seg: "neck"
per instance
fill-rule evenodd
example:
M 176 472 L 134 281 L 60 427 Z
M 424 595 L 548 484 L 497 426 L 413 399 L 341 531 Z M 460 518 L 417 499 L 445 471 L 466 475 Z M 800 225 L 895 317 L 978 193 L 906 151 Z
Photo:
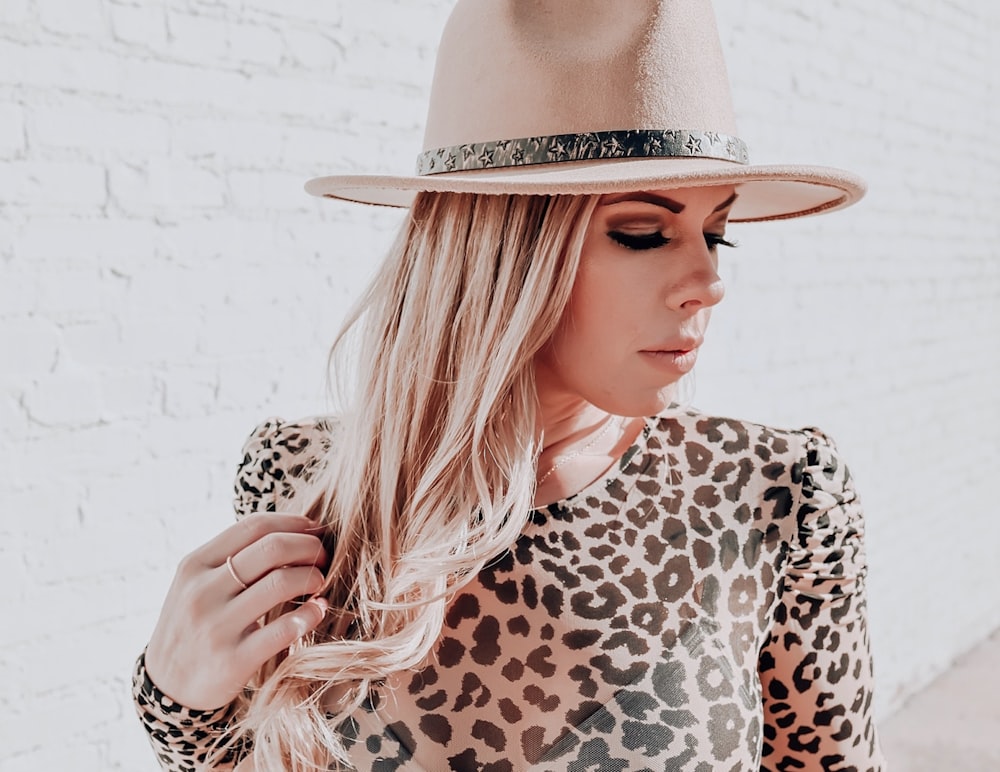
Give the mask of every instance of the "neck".
M 556 451 L 567 444 L 575 442 L 604 428 L 610 414 L 583 400 L 574 400 L 551 404 L 541 403 L 541 411 L 543 438 L 543 455 Z
M 599 431 L 609 414 L 568 390 L 545 364 L 536 359 L 535 366 L 535 382 L 542 436 L 542 456 L 549 455 L 560 447 L 592 432 L 595 428 Z
M 542 436 L 542 448 L 539 460 L 539 470 L 550 469 L 555 459 L 580 448 L 596 438 L 602 439 L 601 434 L 607 431 L 610 421 L 615 420 L 609 412 L 564 389 L 554 388 L 546 373 L 535 372 L 541 376 L 537 380 Z M 601 446 L 607 445 L 602 441 Z
M 537 486 L 534 505 L 538 507 L 547 505 L 581 489 L 605 473 L 635 437 L 635 426 L 628 426 L 625 421 L 587 402 L 541 405 L 544 424 L 543 447 L 538 460 Z

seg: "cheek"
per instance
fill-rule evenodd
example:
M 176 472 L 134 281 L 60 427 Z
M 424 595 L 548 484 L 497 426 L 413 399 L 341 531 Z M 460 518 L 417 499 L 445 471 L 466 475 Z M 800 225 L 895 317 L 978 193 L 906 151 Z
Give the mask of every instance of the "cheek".
M 634 294 L 629 293 L 618 277 L 591 271 L 579 276 L 561 325 L 561 331 L 566 345 L 591 358 L 601 359 L 611 353 L 611 348 L 629 335 L 628 328 L 630 324 L 628 313 L 635 300 Z
M 609 317 L 607 301 L 595 283 L 589 281 L 581 271 L 555 333 L 544 348 L 544 359 L 563 381 L 575 383 L 582 379 L 589 380 L 588 373 L 600 368 L 606 360 L 606 353 L 613 337 L 606 324 Z
M 576 312 L 585 320 L 595 344 L 600 341 L 608 353 L 617 352 L 634 348 L 640 341 L 648 341 L 651 330 L 662 311 L 657 294 L 658 278 L 630 266 L 617 266 L 614 270 L 605 267 L 588 275 L 577 298 Z

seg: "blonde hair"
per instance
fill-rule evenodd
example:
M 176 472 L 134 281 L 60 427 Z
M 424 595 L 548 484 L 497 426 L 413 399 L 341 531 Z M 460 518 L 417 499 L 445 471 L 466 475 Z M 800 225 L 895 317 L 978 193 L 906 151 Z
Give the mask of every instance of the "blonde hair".
M 328 529 L 331 557 L 326 594 L 331 604 L 330 621 L 289 652 L 263 665 L 240 710 L 246 711 L 226 746 L 251 738 L 257 772 L 324 770 L 332 763 L 348 764 L 342 732 L 350 716 L 388 674 L 420 666 L 439 637 L 448 598 L 516 540 L 532 507 L 541 429 L 532 360 L 556 329 L 571 293 L 586 229 L 596 203 L 596 196 L 511 196 L 419 193 L 382 269 L 337 338 L 334 353 L 346 347 L 349 332 L 361 327 L 357 389 L 351 409 L 343 416 L 320 495 L 309 510 Z

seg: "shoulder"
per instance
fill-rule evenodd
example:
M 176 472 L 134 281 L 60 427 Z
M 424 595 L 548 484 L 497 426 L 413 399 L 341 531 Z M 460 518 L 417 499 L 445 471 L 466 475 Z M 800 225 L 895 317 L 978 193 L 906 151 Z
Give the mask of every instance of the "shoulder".
M 766 464 L 772 461 L 796 463 L 806 461 L 813 463 L 833 462 L 837 456 L 836 444 L 828 435 L 816 427 L 789 429 L 774 427 L 750 421 L 710 414 L 690 408 L 672 411 L 659 416 L 654 423 L 654 434 L 658 434 L 670 445 L 681 448 L 690 460 L 701 459 L 701 465 L 742 458 L 757 459 L 759 463 Z
M 687 480 L 725 486 L 730 492 L 747 488 L 776 507 L 771 516 L 780 518 L 840 503 L 854 496 L 849 470 L 841 458 L 835 443 L 826 433 L 815 427 L 785 429 L 739 419 L 708 414 L 694 409 L 682 409 L 660 416 L 654 425 L 652 441 L 657 440 L 673 454 L 672 464 Z
M 315 417 L 292 421 L 272 417 L 256 426 L 244 443 L 234 485 L 234 507 L 238 517 L 258 511 L 282 511 L 282 507 L 297 496 L 314 481 L 326 466 L 327 456 L 333 446 L 337 428 L 337 419 L 329 417 Z
M 866 571 L 864 514 L 850 472 L 832 439 L 818 428 L 783 429 L 686 410 L 662 416 L 655 425 L 651 442 L 658 437 L 666 450 L 675 479 L 688 490 L 695 504 L 721 514 L 728 510 L 737 522 L 752 522 L 767 534 L 765 540 L 777 539 L 786 546 L 783 570 L 788 587 L 796 589 L 796 597 L 823 598 L 843 597 L 859 591 Z

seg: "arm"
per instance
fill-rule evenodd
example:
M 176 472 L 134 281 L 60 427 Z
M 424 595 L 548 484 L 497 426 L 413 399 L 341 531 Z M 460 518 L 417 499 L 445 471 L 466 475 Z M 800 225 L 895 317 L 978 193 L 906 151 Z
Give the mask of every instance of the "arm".
M 793 484 L 801 484 L 796 534 L 792 537 L 773 628 L 759 659 L 765 721 L 762 770 L 848 770 L 881 772 L 885 768 L 872 715 L 873 670 L 869 644 L 865 590 L 866 566 L 863 515 L 849 471 L 839 459 L 833 442 L 816 430 L 806 430 L 803 459 L 793 468 Z
M 232 714 L 232 705 L 228 704 L 214 710 L 193 710 L 177 703 L 157 688 L 147 674 L 145 666 L 145 651 L 137 660 L 132 679 L 132 696 L 141 723 L 148 735 L 161 768 L 167 772 L 193 772 L 204 762 L 211 747 L 227 731 Z M 229 753 L 213 769 L 223 772 L 233 771 L 236 761 L 235 754 Z
M 236 512 L 239 522 L 182 559 L 146 651 L 138 659 L 133 676 L 133 699 L 161 767 L 168 772 L 187 772 L 205 768 L 206 756 L 231 728 L 236 716 L 235 699 L 262 663 L 289 646 L 322 620 L 326 611 L 323 599 L 305 603 L 262 627 L 258 621 L 267 611 L 299 596 L 319 591 L 324 579 L 319 569 L 327 557 L 310 520 L 299 516 L 272 514 L 278 487 L 267 484 L 288 478 L 269 444 L 283 435 L 280 422 L 265 423 L 246 442 L 236 481 Z M 236 749 L 210 768 L 229 772 L 244 750 Z M 225 563 L 230 556 L 245 588 L 237 584 Z M 255 517 L 243 519 L 245 515 L 260 511 Z

